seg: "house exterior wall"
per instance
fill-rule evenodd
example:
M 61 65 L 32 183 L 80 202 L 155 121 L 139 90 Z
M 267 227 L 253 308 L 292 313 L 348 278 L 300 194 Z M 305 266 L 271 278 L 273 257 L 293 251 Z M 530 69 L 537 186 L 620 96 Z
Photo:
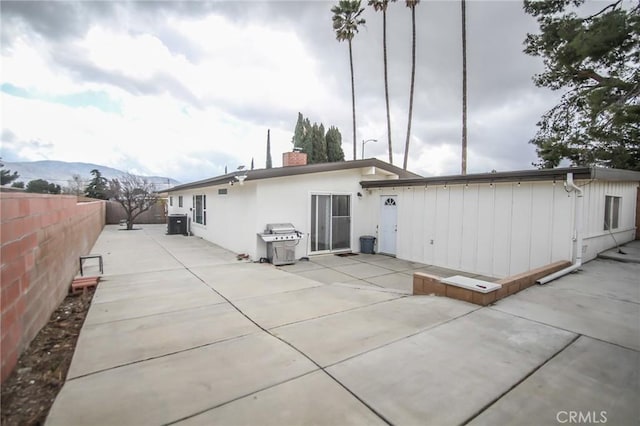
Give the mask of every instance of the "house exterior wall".
M 566 259 L 571 257 L 570 230 L 567 209 L 572 210 L 572 204 L 562 186 L 543 183 L 521 183 L 479 184 L 397 188 L 395 192 L 387 190 L 371 191 L 373 195 L 398 195 L 397 257 L 418 262 L 491 276 L 502 277 L 532 269 L 552 262 L 557 259 Z
M 359 237 L 363 235 L 372 235 L 375 231 L 375 224 L 368 206 L 357 193 L 364 193 L 358 182 L 368 179 L 382 179 L 387 176 L 372 168 L 352 169 L 274 178 L 246 182 L 242 185 L 236 183 L 232 186 L 227 184 L 203 188 L 172 192 L 173 201 L 168 214 L 187 214 L 191 220 L 190 228 L 192 234 L 205 239 L 237 253 L 247 253 L 255 260 L 266 256 L 266 245 L 257 234 L 263 232 L 268 223 L 291 223 L 305 236 L 296 247 L 296 258 L 308 256 L 310 251 L 311 215 L 311 194 L 347 194 L 351 196 L 351 251 L 359 251 Z M 206 227 L 192 222 L 193 195 L 207 195 L 207 222 Z M 178 207 L 178 195 L 183 195 L 183 208 Z M 227 195 L 218 195 L 218 189 L 227 189 Z
M 354 169 L 337 172 L 332 172 L 304 175 L 293 178 L 279 178 L 265 180 L 259 183 L 258 201 L 260 216 L 256 218 L 256 226 L 257 232 L 262 232 L 267 223 L 290 222 L 305 236 L 296 249 L 296 258 L 309 255 L 311 248 L 311 194 L 347 194 L 351 196 L 351 233 L 350 238 L 352 251 L 359 252 L 359 236 L 373 233 L 368 204 L 356 195 L 363 192 L 359 182 L 370 177 L 362 175 L 361 169 Z M 266 244 L 259 239 L 257 249 L 261 257 L 265 256 L 266 250 Z M 379 174 L 376 178 L 380 179 Z
M 173 206 L 169 206 L 169 214 L 186 214 L 189 219 L 191 234 L 212 242 L 236 253 L 247 253 L 253 256 L 252 251 L 255 252 L 255 232 L 251 232 L 254 226 L 256 211 L 256 185 L 249 183 L 242 185 L 236 182 L 233 186 L 228 184 L 197 189 L 187 190 L 172 194 L 173 200 Z M 193 219 L 193 199 L 194 195 L 206 195 L 206 225 L 196 223 Z M 178 195 L 183 195 L 183 208 L 178 207 Z M 219 194 L 219 189 L 226 190 L 226 194 Z
M 396 253 L 398 258 L 501 278 L 534 269 L 561 260 L 576 260 L 574 225 L 577 193 L 565 191 L 564 182 L 540 181 L 536 182 L 480 183 L 377 188 L 364 190 L 358 182 L 389 177 L 374 168 L 363 168 L 263 179 L 232 185 L 226 184 L 200 189 L 172 193 L 174 205 L 169 207 L 169 214 L 187 213 L 191 219 L 192 195 L 207 194 L 207 226 L 191 223 L 191 233 L 238 253 L 248 253 L 254 260 L 266 256 L 266 245 L 257 234 L 263 232 L 267 223 L 291 222 L 305 236 L 296 248 L 296 258 L 311 255 L 311 194 L 347 194 L 351 196 L 351 251 L 359 252 L 359 237 L 366 235 L 378 236 L 382 196 L 396 195 L 398 207 Z M 636 198 L 638 182 L 613 182 L 593 180 L 576 182 L 583 190 L 583 262 L 592 259 L 600 252 L 616 245 L 630 241 L 635 238 Z M 606 195 L 621 197 L 619 227 L 609 232 L 603 227 Z M 184 204 L 182 208 L 177 207 L 178 195 L 183 195 Z M 227 195 L 218 195 L 218 189 L 227 189 Z
M 576 193 L 567 193 L 562 182 L 513 182 L 515 183 L 438 185 L 423 187 L 380 188 L 367 191 L 368 209 L 378 224 L 380 215 L 380 196 L 396 195 L 398 208 L 397 241 L 397 258 L 496 277 L 503 277 L 520 273 L 560 260 L 575 260 L 573 243 Z M 622 196 L 619 226 L 613 233 L 619 244 L 635 238 L 635 210 L 637 182 L 621 182 L 583 181 L 576 183 L 583 188 L 583 261 L 593 259 L 598 253 L 616 245 L 608 231 L 603 230 L 605 195 Z
M 637 204 L 638 182 L 609 182 L 595 181 L 593 182 L 581 182 L 580 185 L 584 184 L 583 188 L 584 194 L 584 232 L 583 255 L 585 261 L 595 258 L 597 254 L 610 248 L 615 247 L 616 243 L 621 244 L 633 240 L 638 232 L 635 224 Z M 605 196 L 614 196 L 621 197 L 619 224 L 618 229 L 612 229 L 611 233 L 604 229 Z

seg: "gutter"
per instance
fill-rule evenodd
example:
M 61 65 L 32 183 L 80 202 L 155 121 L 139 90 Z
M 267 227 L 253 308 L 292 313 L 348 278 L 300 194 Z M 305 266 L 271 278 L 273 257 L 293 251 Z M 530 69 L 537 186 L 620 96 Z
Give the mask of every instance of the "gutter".
M 546 276 L 536 281 L 536 283 L 542 285 L 579 269 L 582 264 L 582 255 L 583 237 L 582 232 L 583 210 L 583 190 L 574 183 L 573 177 L 573 173 L 567 173 L 567 177 L 564 185 L 567 192 L 575 191 L 576 195 L 575 202 L 575 214 L 574 223 L 575 225 L 573 241 L 575 241 L 575 247 L 574 251 L 575 257 L 574 263 L 570 266 L 554 273 Z

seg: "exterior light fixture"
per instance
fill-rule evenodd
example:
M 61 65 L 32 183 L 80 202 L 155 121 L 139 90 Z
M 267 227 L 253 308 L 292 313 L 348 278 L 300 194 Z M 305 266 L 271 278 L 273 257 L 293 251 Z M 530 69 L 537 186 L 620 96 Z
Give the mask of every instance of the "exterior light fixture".
M 369 139 L 367 140 L 363 140 L 362 143 L 362 159 L 364 159 L 364 147 L 367 142 L 377 142 L 377 139 Z

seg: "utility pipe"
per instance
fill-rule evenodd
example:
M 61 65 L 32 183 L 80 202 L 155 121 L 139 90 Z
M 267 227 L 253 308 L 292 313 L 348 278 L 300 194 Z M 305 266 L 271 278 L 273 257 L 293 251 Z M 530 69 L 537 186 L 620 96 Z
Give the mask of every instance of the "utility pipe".
M 575 246 L 574 250 L 575 258 L 574 263 L 568 267 L 537 280 L 537 284 L 546 284 L 551 281 L 574 271 L 580 268 L 582 264 L 583 238 L 582 232 L 583 212 L 583 190 L 574 183 L 573 177 L 573 173 L 567 173 L 567 177 L 564 184 L 566 189 L 570 192 L 575 191 L 576 195 L 575 201 L 574 236 Z

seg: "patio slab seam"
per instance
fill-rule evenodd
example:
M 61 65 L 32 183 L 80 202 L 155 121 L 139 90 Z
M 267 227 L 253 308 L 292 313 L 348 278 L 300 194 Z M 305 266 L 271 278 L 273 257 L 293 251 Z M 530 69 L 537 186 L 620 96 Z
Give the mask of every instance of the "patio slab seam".
M 116 273 L 108 274 L 110 273 L 105 273 L 101 275 L 101 277 L 107 279 L 111 277 L 125 277 L 129 275 L 138 275 L 142 273 L 157 273 L 161 272 L 178 271 L 183 269 L 179 267 L 170 267 L 172 268 L 162 269 L 155 269 L 151 271 L 138 271 L 134 272 Z
M 332 285 L 346 287 L 351 288 L 355 290 L 366 290 L 377 291 L 385 293 L 391 293 L 401 295 L 406 297 L 409 296 L 413 296 L 410 292 L 399 289 L 392 288 L 383 286 L 370 282 L 365 279 L 359 279 L 348 282 L 339 282 L 328 284 L 326 285 Z M 363 287 L 358 287 L 358 282 L 362 282 Z M 372 285 L 376 288 L 371 288 Z
M 323 370 L 320 368 L 290 378 L 277 383 L 272 384 L 245 394 L 244 395 L 240 395 L 229 400 L 215 405 L 199 411 L 190 415 L 169 422 L 165 424 L 167 426 L 177 424 L 184 421 L 200 415 L 212 410 L 219 408 L 255 394 L 274 388 L 309 375 L 314 374 Z
M 299 320 L 290 322 L 291 323 L 282 324 L 269 328 L 265 328 L 265 330 L 275 330 L 279 328 L 314 320 L 324 318 L 343 313 L 355 311 L 380 304 L 392 302 L 399 299 L 403 298 L 408 296 L 401 296 L 394 299 L 389 299 L 376 302 L 364 305 L 333 312 Z M 360 290 L 356 288 L 355 290 Z
M 503 314 L 506 314 L 522 319 L 546 326 L 556 328 L 556 329 L 583 336 L 594 340 L 612 345 L 624 349 L 629 350 L 640 353 L 640 351 L 636 348 L 625 346 L 621 344 L 611 341 L 605 340 L 599 337 L 593 336 L 585 333 L 572 330 L 553 324 L 523 316 L 514 314 L 511 312 L 500 310 L 498 305 L 494 305 L 490 306 L 486 306 L 485 308 L 494 310 Z
M 476 308 L 462 314 L 426 327 L 414 332 L 389 341 L 381 345 L 374 347 L 353 355 L 347 357 L 339 361 L 327 365 L 323 368 L 327 369 L 352 359 L 396 343 L 405 340 L 422 333 L 432 330 L 469 315 L 484 308 L 480 306 L 476 306 Z M 424 296 L 427 297 L 438 297 L 436 296 Z
M 265 333 L 286 345 L 301 355 L 332 379 L 336 383 L 366 407 L 373 413 L 389 425 L 393 424 L 387 419 L 372 406 L 366 402 L 359 396 L 350 389 L 304 352 L 291 343 L 272 333 L 269 329 L 265 328 L 243 311 L 231 301 L 211 287 L 211 291 L 213 291 L 228 302 L 236 310 Z M 185 269 L 197 276 L 189 268 L 185 267 Z
M 281 291 L 274 293 L 264 294 L 260 294 L 244 297 L 239 297 L 232 299 L 238 301 L 244 302 L 252 299 L 264 297 L 272 295 L 281 294 L 286 294 L 303 291 L 320 287 L 324 286 L 333 285 L 331 284 L 322 283 L 318 282 L 318 285 L 314 286 L 299 288 L 292 289 Z M 211 285 L 207 284 L 206 281 L 203 281 L 207 287 L 215 292 L 223 298 L 231 300 L 230 298 L 225 297 L 220 293 Z M 225 303 L 224 301 L 220 303 Z
M 173 310 L 169 310 L 145 315 L 136 316 L 124 318 L 116 319 L 108 321 L 87 323 L 86 326 L 104 325 L 124 321 L 144 318 L 162 315 L 170 313 L 174 313 L 193 309 L 197 309 L 205 307 L 210 306 L 220 305 L 226 303 L 223 301 L 219 302 L 213 303 L 208 303 L 203 305 L 187 307 Z M 112 303 L 114 302 L 104 302 L 101 304 Z
M 555 291 L 561 292 L 567 294 L 573 293 L 579 295 L 599 299 L 607 299 L 619 302 L 627 303 L 635 305 L 640 305 L 640 302 L 635 301 L 622 298 L 615 297 L 608 294 L 595 294 L 591 292 L 582 290 L 577 288 L 566 288 L 550 287 L 546 286 L 545 288 Z
M 350 389 L 304 352 L 289 342 L 270 332 L 271 331 L 261 325 L 242 310 L 232 301 L 219 292 L 214 288 L 210 286 L 200 277 L 186 265 L 167 250 L 167 253 L 182 265 L 183 265 L 184 269 L 190 273 L 210 288 L 216 294 L 223 299 L 239 313 L 261 330 L 268 335 L 276 339 L 291 348 L 302 356 L 331 378 L 334 382 L 340 386 L 378 417 L 388 424 L 393 424 L 387 419 L 370 404 L 365 401 Z
M 325 269 L 330 269 L 336 272 L 343 273 L 341 274 L 347 275 L 354 278 L 354 279 L 363 280 L 379 277 L 392 274 L 396 272 L 398 272 L 386 268 L 389 272 L 378 275 L 374 275 L 365 277 L 362 277 L 345 272 L 334 268 L 334 267 L 329 266 Z M 368 264 L 366 265 L 371 266 L 376 266 L 378 265 Z M 347 266 L 351 266 L 349 265 L 344 265 Z
M 83 378 L 129 366 L 174 355 L 200 349 L 222 343 L 231 341 L 259 333 L 259 331 L 255 331 L 253 332 L 221 339 L 211 342 L 166 353 L 159 355 L 151 356 L 146 358 L 128 362 L 118 365 L 101 369 L 69 378 L 68 381 L 72 381 Z
M 513 385 L 477 411 L 463 422 L 460 424 L 466 425 L 473 421 L 477 417 L 494 405 L 500 400 L 537 372 L 572 345 L 582 336 L 577 332 L 576 335 L 565 345 L 540 364 L 523 376 L 520 380 L 516 381 Z

